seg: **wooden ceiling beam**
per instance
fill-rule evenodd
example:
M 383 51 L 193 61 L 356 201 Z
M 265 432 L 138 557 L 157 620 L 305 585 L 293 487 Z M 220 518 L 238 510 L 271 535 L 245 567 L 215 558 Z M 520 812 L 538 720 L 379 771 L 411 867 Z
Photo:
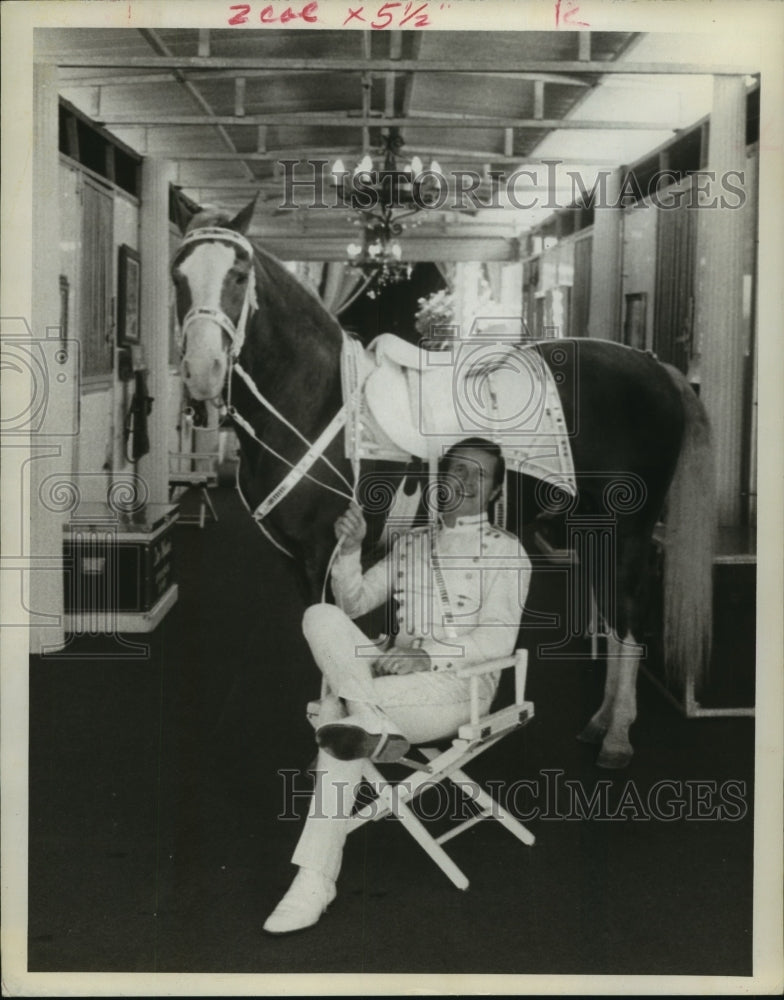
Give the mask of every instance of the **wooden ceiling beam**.
M 108 87 L 121 87 L 125 90 L 129 87 L 171 82 L 171 72 L 151 72 L 141 71 L 132 75 L 102 74 L 80 77 L 63 76 L 61 80 L 63 86 L 70 88 L 78 88 L 95 86 Z M 591 86 L 591 81 L 555 72 L 536 72 L 518 71 L 516 72 L 488 72 L 481 75 L 494 78 L 539 81 L 584 88 Z M 233 80 L 238 73 L 233 70 L 216 70 L 209 72 L 181 69 L 190 82 L 203 82 Z M 280 79 L 283 73 L 276 69 L 245 69 L 241 72 L 247 79 L 273 77 Z M 453 68 L 449 75 L 459 75 L 461 69 Z
M 221 123 L 217 121 L 209 104 L 196 86 L 187 80 L 181 72 L 175 71 L 173 75 L 176 81 L 204 114 L 200 116 L 200 124 L 207 125 L 215 129 L 222 142 L 230 152 L 236 152 L 236 147 Z M 154 52 L 158 53 L 159 58 L 171 58 L 171 53 L 156 31 L 149 29 L 139 29 L 140 34 Z M 239 160 L 239 164 L 248 178 L 253 178 L 253 173 L 249 165 Z M 150 123 L 141 122 L 146 126 Z
M 545 130 L 557 129 L 603 131 L 677 131 L 677 127 L 661 122 L 617 121 L 561 118 L 537 119 L 502 117 L 486 117 L 445 112 L 414 117 L 383 117 L 324 112 L 273 112 L 239 117 L 235 115 L 210 115 L 119 113 L 103 115 L 98 123 L 106 127 L 133 126 L 163 127 L 186 126 L 251 126 L 270 125 L 287 126 L 316 125 L 326 127 L 380 127 L 393 126 L 415 128 L 458 128 L 503 129 L 507 128 Z
M 155 155 L 167 157 L 184 162 L 242 160 L 265 162 L 275 162 L 285 159 L 299 159 L 304 162 L 310 159 L 359 158 L 363 155 L 361 147 L 291 148 L 252 152 L 240 152 L 233 154 L 222 152 L 182 152 L 175 146 L 155 145 Z M 615 160 L 590 158 L 535 157 L 525 155 L 507 156 L 497 151 L 465 150 L 405 144 L 406 152 L 435 157 L 445 163 L 468 161 L 475 167 L 475 162 L 512 165 L 520 167 L 535 166 L 555 161 L 566 166 L 585 166 L 589 165 L 610 166 L 618 165 Z
M 400 239 L 404 260 L 409 261 L 511 261 L 519 259 L 519 242 L 513 238 L 472 238 L 465 236 L 448 238 L 429 237 L 421 239 L 406 237 Z M 291 236 L 268 236 L 265 232 L 252 229 L 248 235 L 259 242 L 268 252 L 283 260 L 347 261 L 345 239 L 324 237 L 303 241 L 301 235 Z
M 500 59 L 461 60 L 458 68 L 452 59 L 372 59 L 340 58 L 222 57 L 139 55 L 92 55 L 81 52 L 43 54 L 35 61 L 56 65 L 62 68 L 85 68 L 173 70 L 227 70 L 242 73 L 253 70 L 306 73 L 333 72 L 362 73 L 405 72 L 450 74 L 454 75 L 506 73 L 516 75 L 527 73 L 573 74 L 686 75 L 758 75 L 758 68 L 724 64 L 590 60 L 525 60 L 507 61 Z

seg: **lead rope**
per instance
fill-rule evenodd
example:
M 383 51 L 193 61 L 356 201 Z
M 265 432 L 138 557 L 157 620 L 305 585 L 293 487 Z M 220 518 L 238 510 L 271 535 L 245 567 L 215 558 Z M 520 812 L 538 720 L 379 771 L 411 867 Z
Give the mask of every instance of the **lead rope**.
M 343 330 L 343 355 L 345 362 L 343 369 L 343 393 L 348 416 L 346 426 L 356 428 L 357 420 L 355 411 L 359 404 L 361 388 L 356 356 L 356 351 L 360 349 L 357 343 L 350 341 Z M 352 501 L 358 505 L 357 493 L 359 485 L 360 465 L 358 442 L 354 440 L 350 444 L 350 458 L 354 483 L 352 490 Z M 325 603 L 327 584 L 334 564 L 342 547 L 343 538 L 337 540 L 327 564 L 321 591 L 321 603 Z

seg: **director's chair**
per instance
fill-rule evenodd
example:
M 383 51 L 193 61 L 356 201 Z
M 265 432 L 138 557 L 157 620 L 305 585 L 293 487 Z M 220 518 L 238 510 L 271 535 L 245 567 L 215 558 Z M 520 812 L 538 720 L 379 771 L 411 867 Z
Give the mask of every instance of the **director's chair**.
M 358 808 L 348 820 L 350 833 L 363 825 L 391 816 L 396 817 L 457 888 L 466 890 L 470 881 L 441 846 L 484 819 L 496 819 L 521 842 L 529 846 L 535 843 L 534 835 L 463 770 L 464 766 L 505 737 L 528 723 L 534 717 L 534 705 L 524 697 L 527 667 L 527 650 L 519 649 L 513 656 L 457 669 L 457 676 L 470 679 L 470 720 L 461 726 L 447 749 L 432 745 L 418 745 L 417 750 L 427 759 L 425 764 L 402 757 L 397 763 L 411 768 L 399 782 L 391 784 L 370 760 L 362 760 L 363 781 L 372 789 L 373 801 Z M 412 810 L 411 804 L 425 789 L 448 779 L 476 808 L 476 814 L 435 838 Z M 482 716 L 479 711 L 479 678 L 485 674 L 515 668 L 514 703 Z M 308 705 L 308 717 L 314 726 L 318 725 L 319 701 Z

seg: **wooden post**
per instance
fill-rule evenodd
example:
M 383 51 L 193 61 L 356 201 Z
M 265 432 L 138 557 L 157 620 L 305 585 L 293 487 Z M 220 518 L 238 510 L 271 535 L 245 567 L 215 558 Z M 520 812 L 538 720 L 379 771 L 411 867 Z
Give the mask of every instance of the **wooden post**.
M 604 193 L 600 184 L 598 189 L 594 217 L 591 263 L 591 281 L 588 335 L 597 339 L 620 340 L 621 293 L 622 275 L 622 209 L 616 206 L 621 188 L 622 169 L 614 170 L 607 178 Z
M 34 65 L 33 170 L 33 259 L 34 291 L 31 310 L 32 348 L 43 361 L 44 374 L 42 420 L 30 429 L 30 541 L 31 571 L 29 575 L 30 652 L 35 655 L 62 649 L 65 644 L 63 562 L 63 527 L 78 499 L 78 486 L 73 483 L 74 418 L 78 388 L 78 356 L 74 350 L 66 362 L 59 338 L 60 306 L 60 256 L 58 132 L 58 75 L 57 66 Z
M 695 287 L 695 349 L 700 355 L 700 391 L 711 421 L 715 447 L 719 525 L 739 525 L 741 509 L 741 464 L 743 417 L 742 413 L 744 332 L 742 308 L 744 208 L 721 207 L 722 188 L 720 179 L 729 171 L 745 171 L 746 91 L 743 76 L 715 76 L 713 87 L 713 106 L 710 121 L 707 170 L 715 173 L 715 182 L 703 185 L 706 194 L 698 202 L 705 205 L 698 211 Z M 731 183 L 738 185 L 737 175 Z
M 142 190 L 140 220 L 141 294 L 141 339 L 148 371 L 148 391 L 154 402 L 149 424 L 150 452 L 139 461 L 138 471 L 146 486 L 148 503 L 166 503 L 168 490 L 169 356 L 169 184 L 174 175 L 172 162 L 147 158 L 142 163 Z

